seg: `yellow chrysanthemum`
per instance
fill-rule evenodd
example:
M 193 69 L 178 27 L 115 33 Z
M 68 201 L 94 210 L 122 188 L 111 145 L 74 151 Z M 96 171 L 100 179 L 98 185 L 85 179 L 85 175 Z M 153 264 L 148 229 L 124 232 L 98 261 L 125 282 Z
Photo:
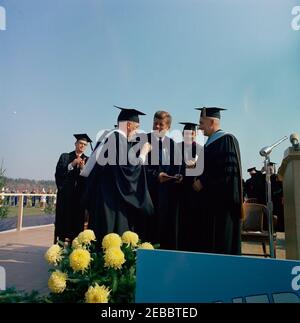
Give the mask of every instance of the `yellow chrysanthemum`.
M 124 254 L 120 248 L 118 247 L 111 247 L 105 251 L 104 257 L 105 263 L 105 267 L 111 267 L 115 269 L 120 269 L 125 262 L 126 261 L 125 258 Z
M 56 271 L 52 273 L 48 281 L 48 286 L 51 292 L 56 293 L 61 293 L 65 290 L 66 286 L 67 274 L 64 273 L 59 271 Z
M 78 271 L 82 271 L 83 272 L 89 266 L 91 259 L 91 257 L 89 251 L 81 248 L 79 248 L 74 250 L 73 250 L 69 257 L 70 263 L 71 268 L 75 271 L 74 272 Z
M 91 242 L 92 241 L 96 241 L 96 238 L 94 233 L 93 230 L 85 230 L 79 234 L 78 237 L 78 242 L 81 244 L 88 244 L 88 246 Z
M 112 247 L 116 247 L 120 248 L 121 244 L 122 246 L 122 241 L 120 236 L 119 235 L 114 233 L 110 233 L 105 236 L 102 241 L 102 246 L 104 250 L 108 249 Z
M 44 256 L 46 260 L 49 264 L 56 265 L 57 265 L 60 260 L 62 259 L 62 253 L 63 249 L 57 244 L 54 244 L 47 250 Z
M 136 247 L 138 243 L 139 239 L 138 235 L 134 232 L 130 231 L 127 231 L 123 233 L 122 237 L 122 241 L 123 243 L 128 244 L 134 247 Z
M 143 249 L 154 250 L 154 248 L 152 244 L 148 242 L 146 242 L 142 243 L 140 246 L 139 244 L 139 249 Z
M 80 242 L 78 241 L 78 237 L 76 238 L 72 241 L 72 248 L 75 249 L 82 248 L 82 246 Z
M 90 286 L 88 290 L 85 294 L 85 302 L 88 303 L 108 303 L 108 301 L 110 290 L 106 287 L 103 285 L 99 286 L 98 284 L 95 284 L 95 286 Z

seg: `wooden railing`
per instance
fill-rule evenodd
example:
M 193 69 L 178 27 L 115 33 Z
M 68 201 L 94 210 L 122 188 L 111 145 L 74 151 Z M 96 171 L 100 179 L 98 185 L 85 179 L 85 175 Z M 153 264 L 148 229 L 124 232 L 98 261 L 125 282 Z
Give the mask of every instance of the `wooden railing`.
M 20 197 L 20 198 L 18 202 L 17 227 L 16 226 L 17 231 L 21 231 L 22 229 L 24 205 L 24 196 L 28 196 L 47 197 L 52 197 L 56 198 L 56 194 L 40 194 L 22 193 L 0 193 L 0 199 L 4 199 L 2 198 L 7 196 L 16 197 L 16 196 Z

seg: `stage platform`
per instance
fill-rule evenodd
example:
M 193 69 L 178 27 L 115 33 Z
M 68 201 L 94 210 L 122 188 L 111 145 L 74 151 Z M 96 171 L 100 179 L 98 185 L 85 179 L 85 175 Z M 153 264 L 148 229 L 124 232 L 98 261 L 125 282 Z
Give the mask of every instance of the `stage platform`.
M 49 275 L 48 271 L 49 267 L 44 258 L 44 254 L 48 247 L 52 245 L 53 241 L 54 229 L 54 225 L 48 225 L 44 226 L 27 228 L 19 232 L 15 231 L 4 232 L 0 232 L 0 266 L 3 266 L 6 270 L 6 281 L 7 287 L 16 287 L 17 289 L 29 291 L 36 290 L 43 294 L 48 293 L 47 283 Z M 252 253 L 264 255 L 261 245 L 257 243 L 243 243 L 242 249 L 244 253 Z M 285 259 L 284 237 L 284 233 L 278 233 L 277 248 L 277 259 Z

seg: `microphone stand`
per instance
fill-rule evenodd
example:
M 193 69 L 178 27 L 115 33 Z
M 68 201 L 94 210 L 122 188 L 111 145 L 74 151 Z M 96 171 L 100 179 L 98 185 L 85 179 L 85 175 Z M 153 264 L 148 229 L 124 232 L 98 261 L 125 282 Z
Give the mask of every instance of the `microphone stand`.
M 274 237 L 273 218 L 273 205 L 271 193 L 271 172 L 269 166 L 270 162 L 270 158 L 268 154 L 267 156 L 266 154 L 264 162 L 264 166 L 266 171 L 266 190 L 267 196 L 266 194 L 267 199 L 268 219 L 268 227 L 270 252 L 270 256 L 271 258 L 275 258 L 275 253 L 274 242 L 273 235 Z
M 271 192 L 271 171 L 269 167 L 270 163 L 270 155 L 272 151 L 272 149 L 288 138 L 286 136 L 274 144 L 272 146 L 263 148 L 260 152 L 260 155 L 265 157 L 264 163 L 264 167 L 266 172 L 266 185 L 268 217 L 268 228 L 269 238 L 270 252 L 270 256 L 271 258 L 275 258 L 275 252 L 273 236 L 274 235 L 273 220 L 273 206 Z

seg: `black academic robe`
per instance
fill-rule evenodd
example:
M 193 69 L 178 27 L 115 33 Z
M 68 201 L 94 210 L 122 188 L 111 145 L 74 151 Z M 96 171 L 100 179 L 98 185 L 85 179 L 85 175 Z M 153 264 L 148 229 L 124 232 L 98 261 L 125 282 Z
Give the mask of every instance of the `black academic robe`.
M 98 167 L 98 165 L 95 165 L 95 166 L 88 177 L 86 179 L 86 186 L 83 195 L 82 199 L 82 203 L 85 207 L 87 211 L 87 213 L 91 218 L 91 215 L 95 214 L 95 207 L 97 191 L 96 192 L 95 186 L 97 185 L 97 181 L 99 181 L 100 174 L 102 171 L 102 167 Z M 113 130 L 104 130 L 104 131 L 98 140 L 91 156 L 92 159 L 94 153 L 95 155 L 99 146 L 104 140 L 108 133 L 112 131 Z M 94 220 L 88 219 L 89 222 Z
M 95 232 L 97 240 L 101 242 L 102 238 L 107 234 L 113 232 L 122 235 L 125 231 L 130 230 L 135 232 L 144 240 L 145 225 L 146 221 L 145 218 L 153 214 L 153 205 L 147 187 L 146 176 L 144 166 L 140 163 L 136 165 L 132 165 L 128 162 L 124 164 L 120 163 L 120 154 L 127 154 L 132 145 L 127 143 L 127 138 L 118 132 L 113 132 L 106 141 L 101 151 L 104 157 L 108 155 L 107 148 L 110 148 L 109 154 L 116 156 L 115 165 L 108 164 L 100 165 L 96 163 L 87 179 L 87 187 L 85 197 L 85 205 L 89 214 L 89 228 Z M 107 145 L 111 139 L 115 140 L 113 145 Z
M 202 211 L 206 225 L 198 230 L 206 243 L 202 246 L 205 252 L 240 255 L 241 253 L 241 241 L 240 222 L 242 215 L 242 181 L 239 145 L 237 139 L 231 135 L 227 134 L 204 147 L 204 172 L 199 178 L 204 188 L 199 193 L 202 200 Z
M 202 158 L 203 147 L 195 142 L 192 144 L 192 148 L 184 145 L 182 141 L 178 145 L 182 153 L 182 162 L 181 173 L 183 176 L 183 180 L 179 186 L 179 192 L 178 196 L 179 200 L 178 241 L 178 249 L 185 251 L 201 251 L 201 235 L 199 235 L 199 229 L 203 226 L 201 214 L 201 200 L 199 200 L 199 194 L 193 188 L 193 184 L 196 176 L 187 176 L 186 171 L 187 167 L 185 161 L 188 160 L 194 160 L 196 156 L 196 150 L 198 153 L 198 162 L 201 162 L 199 158 Z M 184 149 L 184 147 L 188 148 Z
M 84 228 L 84 218 L 85 210 L 81 203 L 81 199 L 85 186 L 85 178 L 80 176 L 80 168 L 77 167 L 70 171 L 68 170 L 68 166 L 76 157 L 75 151 L 71 152 L 62 154 L 59 159 L 56 167 L 55 178 L 58 191 L 57 192 L 56 214 L 55 221 L 55 242 L 58 236 L 58 238 L 63 241 L 67 238 L 73 240 Z M 87 161 L 88 157 L 82 153 L 81 158 Z
M 168 165 L 164 165 L 162 161 L 159 161 L 159 142 L 156 137 L 155 139 L 153 134 L 149 133 L 148 136 L 148 142 L 153 146 L 152 150 L 148 155 L 148 163 L 146 166 L 147 181 L 149 190 L 154 207 L 154 216 L 149 219 L 147 225 L 147 240 L 155 244 L 160 244 L 161 249 L 178 249 L 178 216 L 179 208 L 178 193 L 178 184 L 172 179 L 164 183 L 159 183 L 158 176 L 161 172 L 164 172 L 171 176 L 173 176 L 180 173 L 181 165 L 175 165 L 176 161 L 176 153 L 178 160 L 180 160 L 179 153 L 177 149 L 177 145 L 171 138 L 167 137 L 163 139 L 161 148 L 163 149 L 164 160 L 168 158 L 169 162 Z M 154 156 L 154 149 L 155 144 L 158 152 L 158 156 Z
M 266 198 L 267 200 L 266 191 L 266 176 L 260 171 L 258 171 L 254 176 L 254 190 L 255 198 L 257 199 L 257 203 L 266 205 L 267 203 Z
M 257 191 L 256 180 L 255 175 L 252 175 L 252 177 L 246 180 L 245 185 L 245 193 L 248 199 L 257 199 Z

